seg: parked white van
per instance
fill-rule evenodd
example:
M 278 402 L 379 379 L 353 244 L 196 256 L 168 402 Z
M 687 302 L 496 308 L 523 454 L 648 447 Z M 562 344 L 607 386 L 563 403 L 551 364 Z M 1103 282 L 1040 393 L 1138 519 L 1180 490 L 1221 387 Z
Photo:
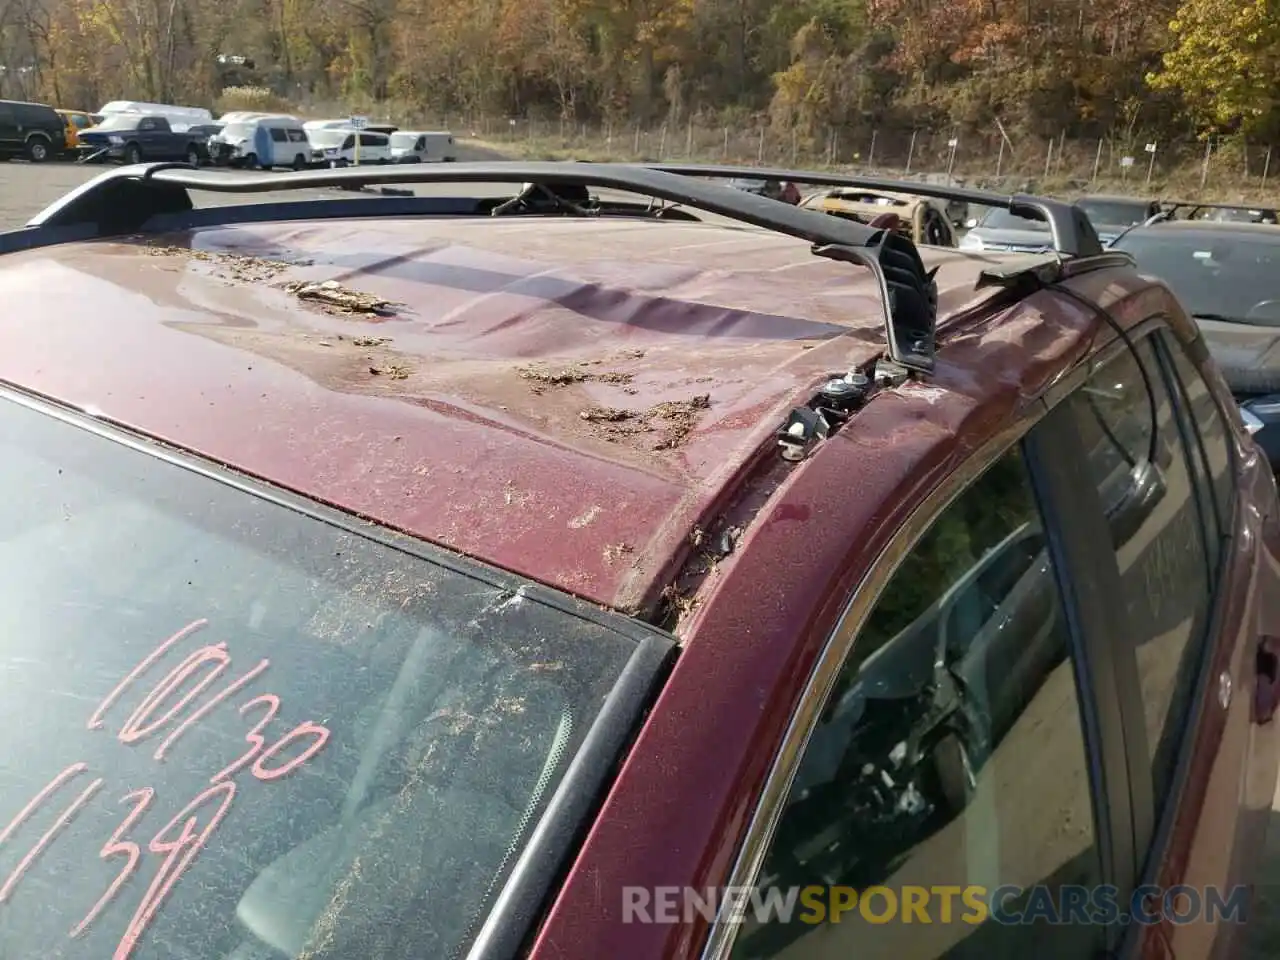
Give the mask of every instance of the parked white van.
M 186 132 L 191 126 L 214 123 L 212 113 L 207 109 L 165 104 L 131 101 L 111 101 L 102 106 L 96 113 L 105 116 L 116 114 L 138 114 L 164 117 L 174 132 Z
M 374 132 L 322 127 L 307 130 L 311 145 L 323 153 L 321 162 L 331 166 L 345 166 L 353 164 L 387 163 L 391 161 L 390 139 L 388 135 Z M 358 135 L 360 144 L 358 158 L 356 151 L 356 139 Z
M 244 119 L 234 119 L 226 123 L 220 131 L 208 139 L 208 152 L 213 163 L 247 167 L 251 169 L 279 167 L 305 169 L 324 160 L 318 150 L 310 143 L 307 132 L 298 119 L 287 115 L 252 114 Z
M 334 129 L 351 129 L 351 122 L 350 118 L 340 118 L 342 119 L 319 120 L 312 120 L 308 121 L 303 124 L 304 128 L 309 132 L 317 130 Z
M 398 163 L 431 162 L 454 162 L 457 158 L 453 135 L 447 131 L 410 131 L 398 130 L 390 135 L 391 160 Z

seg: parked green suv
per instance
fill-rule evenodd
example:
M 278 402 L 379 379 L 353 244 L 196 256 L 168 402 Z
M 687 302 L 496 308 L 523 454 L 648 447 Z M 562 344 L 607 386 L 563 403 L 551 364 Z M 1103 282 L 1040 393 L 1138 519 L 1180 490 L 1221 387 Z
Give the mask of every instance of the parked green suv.
M 52 106 L 47 105 L 16 101 L 0 100 L 0 160 L 8 160 L 17 157 L 24 157 L 33 162 L 43 162 L 57 155 L 62 149 L 66 137 L 64 123 Z

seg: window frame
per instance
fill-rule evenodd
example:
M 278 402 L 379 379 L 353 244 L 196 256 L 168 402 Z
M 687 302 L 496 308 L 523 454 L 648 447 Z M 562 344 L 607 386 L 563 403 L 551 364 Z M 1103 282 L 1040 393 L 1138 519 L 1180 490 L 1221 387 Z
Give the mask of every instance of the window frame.
M 1093 826 L 1103 882 L 1131 891 L 1136 881 L 1130 785 L 1132 767 L 1122 734 L 1125 726 L 1115 652 L 1123 641 L 1123 627 L 1101 612 L 1113 609 L 1121 595 L 1118 576 L 1062 577 L 1062 569 L 1105 571 L 1117 565 L 1098 494 L 1092 483 L 1084 482 L 1084 448 L 1066 409 L 1038 400 L 1028 405 L 1009 426 L 980 446 L 952 475 L 922 499 L 852 592 L 811 673 L 754 808 L 727 885 L 751 888 L 758 880 L 811 737 L 861 629 L 903 561 L 952 504 L 1008 451 L 1021 447 L 1055 571 L 1077 682 L 1092 800 Z M 725 960 L 732 951 L 740 927 L 719 915 L 709 929 L 701 960 Z M 1096 353 L 1083 361 L 1067 377 L 1082 385 L 1096 362 Z M 1105 934 L 1108 949 L 1118 943 L 1125 932 L 1112 926 Z
M 1210 709 L 1222 709 L 1216 697 L 1207 696 L 1214 678 L 1211 669 L 1223 637 L 1228 593 L 1221 588 L 1229 576 L 1241 500 L 1238 491 L 1240 465 L 1229 432 L 1227 438 L 1231 477 L 1234 486 L 1230 516 L 1223 519 L 1217 568 L 1209 571 L 1211 597 L 1198 661 L 1172 770 L 1168 801 L 1157 820 L 1155 814 L 1156 798 L 1148 796 L 1144 809 L 1134 802 L 1134 821 L 1147 824 L 1147 830 L 1134 836 L 1139 865 L 1139 883 L 1155 883 L 1174 841 L 1173 835 L 1191 769 L 1198 734 Z M 1160 374 L 1165 380 L 1177 417 L 1188 424 L 1195 436 L 1197 452 L 1204 449 L 1202 434 L 1189 403 L 1185 387 L 1166 351 L 1176 347 L 1183 350 L 1197 373 L 1204 377 L 1201 367 L 1162 315 L 1142 323 L 1143 339 L 1150 337 L 1160 361 Z M 1147 748 L 1144 723 L 1139 712 L 1135 729 L 1126 731 L 1132 748 L 1145 765 Z M 1139 932 L 1131 929 L 1120 955 L 1137 955 Z M 1215 515 L 1217 495 L 1208 476 L 1199 481 L 1197 471 L 1191 470 L 1193 482 L 1208 482 L 1207 492 Z M 1140 688 L 1134 687 L 1120 692 L 1142 709 Z M 1225 430 L 1229 422 L 1211 386 L 1209 391 Z M 1168 337 L 1158 337 L 1159 331 L 1167 331 Z

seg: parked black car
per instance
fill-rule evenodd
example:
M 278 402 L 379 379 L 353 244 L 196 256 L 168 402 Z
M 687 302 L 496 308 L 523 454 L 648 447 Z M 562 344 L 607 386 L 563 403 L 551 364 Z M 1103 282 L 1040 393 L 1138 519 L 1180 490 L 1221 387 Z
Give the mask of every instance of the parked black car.
M 1245 422 L 1275 468 L 1280 469 L 1280 229 L 1270 224 L 1244 221 L 1195 219 L 1191 220 L 1165 220 L 1134 227 L 1121 235 L 1112 245 L 1133 255 L 1140 271 L 1166 281 L 1198 324 L 1209 349 L 1245 413 Z
M 8 160 L 17 157 L 24 157 L 33 162 L 43 162 L 55 156 L 66 140 L 65 124 L 54 108 L 48 105 L 17 101 L 0 100 L 0 160 Z
M 164 116 L 122 113 L 109 115 L 100 125 L 81 132 L 79 136 L 81 149 L 91 156 L 104 155 L 110 159 L 132 164 L 148 161 L 182 160 L 194 166 L 208 160 L 207 145 L 209 124 L 194 127 L 184 132 L 174 132 Z

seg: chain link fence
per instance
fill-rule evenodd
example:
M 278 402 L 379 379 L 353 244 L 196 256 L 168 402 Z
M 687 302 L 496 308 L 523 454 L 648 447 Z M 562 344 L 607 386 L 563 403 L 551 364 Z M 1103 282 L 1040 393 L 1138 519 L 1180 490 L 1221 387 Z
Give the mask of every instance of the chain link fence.
M 1108 190 L 1125 193 L 1155 193 L 1167 199 L 1221 194 L 1233 199 L 1280 191 L 1280 154 L 1264 143 L 1248 143 L 1238 138 L 1166 142 L 1152 141 L 1141 136 L 1075 139 L 1062 135 L 1052 140 L 1013 137 L 998 127 L 987 131 L 885 130 L 863 127 L 832 127 L 809 131 L 782 131 L 752 116 L 736 124 L 714 123 L 696 118 L 657 124 L 583 124 L 565 120 L 433 113 L 391 103 L 368 105 L 361 111 L 382 122 L 392 122 L 408 127 L 451 130 L 457 136 L 487 143 L 507 155 L 552 159 L 679 161 L 816 169 L 847 168 L 894 177 L 952 176 L 978 187 L 1014 190 Z M 307 115 L 342 116 L 346 108 L 333 104 L 306 108 Z
M 651 127 L 624 124 L 599 126 L 519 118 L 454 118 L 454 132 L 528 155 L 604 160 L 690 161 L 809 168 L 851 167 L 894 175 L 946 174 L 973 182 L 1029 188 L 1042 183 L 1082 189 L 1101 183 L 1131 191 L 1203 190 L 1268 191 L 1280 173 L 1280 154 L 1273 158 L 1271 145 L 1246 143 L 1238 139 L 1163 143 L 1135 138 L 1016 140 L 998 130 L 985 133 L 920 130 L 892 131 L 832 127 L 815 132 L 780 132 L 770 126 L 727 126 L 688 121 Z

